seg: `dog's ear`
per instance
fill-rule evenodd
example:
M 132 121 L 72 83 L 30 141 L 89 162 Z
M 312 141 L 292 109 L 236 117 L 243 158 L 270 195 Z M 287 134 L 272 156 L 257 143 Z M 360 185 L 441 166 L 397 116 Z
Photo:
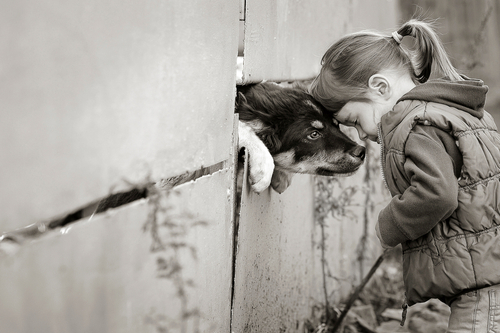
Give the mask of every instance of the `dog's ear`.
M 282 143 L 277 134 L 275 129 L 268 127 L 259 132 L 259 136 L 271 153 L 272 154 L 274 154 L 278 152 L 282 145 Z
M 334 113 L 331 111 L 327 110 L 324 108 L 322 108 L 322 112 L 323 116 L 330 120 L 333 120 L 334 124 L 336 121 L 334 117 Z

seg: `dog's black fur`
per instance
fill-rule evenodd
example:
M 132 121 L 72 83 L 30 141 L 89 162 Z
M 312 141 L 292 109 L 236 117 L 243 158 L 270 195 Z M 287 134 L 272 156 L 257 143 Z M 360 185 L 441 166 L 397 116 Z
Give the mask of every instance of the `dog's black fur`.
M 308 94 L 304 88 L 295 87 L 291 88 L 268 82 L 255 84 L 238 87 L 235 111 L 239 114 L 240 121 L 250 126 L 258 137 L 262 140 L 274 159 L 275 167 L 275 173 L 271 184 L 278 192 L 282 192 L 289 184 L 276 184 L 275 178 L 283 178 L 283 174 L 277 177 L 276 172 L 286 173 L 304 173 L 328 176 L 353 174 L 363 163 L 366 148 L 357 144 L 345 135 L 340 129 L 332 114 L 325 109 Z

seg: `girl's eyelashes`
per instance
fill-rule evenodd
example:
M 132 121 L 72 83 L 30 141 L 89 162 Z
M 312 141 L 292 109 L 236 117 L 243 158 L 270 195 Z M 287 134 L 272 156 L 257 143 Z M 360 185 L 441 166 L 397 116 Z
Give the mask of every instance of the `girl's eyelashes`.
M 349 119 L 343 124 L 347 126 L 355 127 L 358 123 L 357 119 Z

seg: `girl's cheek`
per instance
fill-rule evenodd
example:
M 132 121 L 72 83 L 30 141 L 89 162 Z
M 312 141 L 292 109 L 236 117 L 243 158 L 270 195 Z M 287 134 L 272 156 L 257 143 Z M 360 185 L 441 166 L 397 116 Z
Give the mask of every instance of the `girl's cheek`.
M 379 123 L 381 119 L 380 112 L 376 109 L 374 109 L 373 112 L 373 120 L 375 124 L 378 124 Z

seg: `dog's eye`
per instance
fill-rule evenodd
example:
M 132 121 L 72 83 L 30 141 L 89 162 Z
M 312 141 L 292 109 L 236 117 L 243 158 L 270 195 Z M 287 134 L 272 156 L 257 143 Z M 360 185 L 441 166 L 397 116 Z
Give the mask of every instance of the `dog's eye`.
M 319 138 L 320 136 L 321 138 L 321 133 L 317 131 L 314 131 L 310 133 L 307 137 L 311 140 L 315 140 Z

